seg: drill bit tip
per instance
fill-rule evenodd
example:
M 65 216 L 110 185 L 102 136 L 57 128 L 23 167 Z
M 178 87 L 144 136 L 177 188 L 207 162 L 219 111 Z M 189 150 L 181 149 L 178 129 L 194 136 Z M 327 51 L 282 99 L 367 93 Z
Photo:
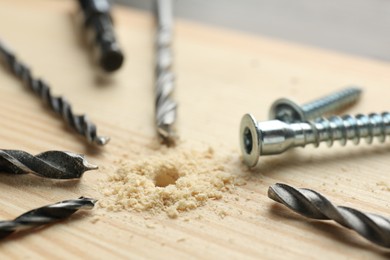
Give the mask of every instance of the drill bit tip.
M 109 138 L 103 137 L 97 135 L 97 126 L 89 120 L 86 115 L 76 115 L 73 111 L 71 104 L 62 96 L 53 96 L 50 86 L 41 79 L 33 76 L 29 67 L 19 60 L 11 50 L 0 41 L 0 58 L 4 64 L 11 72 L 15 76 L 29 89 L 35 93 L 49 108 L 62 118 L 65 123 L 79 134 L 84 136 L 89 143 L 93 143 L 99 145 L 103 145 L 108 142 Z
M 110 141 L 110 137 L 102 136 L 98 136 L 100 137 L 95 138 L 94 142 L 98 145 L 101 146 L 106 144 Z
M 29 211 L 21 215 L 13 220 L 7 221 L 0 221 L 0 240 L 18 231 L 40 227 L 45 225 L 54 223 L 65 219 L 71 216 L 77 211 L 81 209 L 85 210 L 89 210 L 93 208 L 97 200 L 91 198 L 81 197 L 80 198 L 71 200 L 67 200 L 48 205 L 38 208 Z
M 88 162 L 83 155 L 77 154 L 71 152 L 55 151 L 47 151 L 34 156 L 26 152 L 18 150 L 0 150 L 0 171 L 9 173 L 22 174 L 31 173 L 41 177 L 57 179 L 76 179 L 81 177 L 85 171 L 94 170 L 99 167 Z

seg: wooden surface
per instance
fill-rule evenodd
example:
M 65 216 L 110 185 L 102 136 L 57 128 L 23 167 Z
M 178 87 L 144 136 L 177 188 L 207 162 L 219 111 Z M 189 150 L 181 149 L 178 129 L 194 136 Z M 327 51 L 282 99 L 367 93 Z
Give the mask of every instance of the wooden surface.
M 205 206 L 185 214 L 177 219 L 170 219 L 164 214 L 137 213 L 133 211 L 114 213 L 98 208 L 92 212 L 75 215 L 71 220 L 34 232 L 14 237 L 0 244 L 0 255 L 10 257 L 26 257 L 68 258 L 73 257 L 160 258 L 206 258 L 210 259 L 277 258 L 335 258 L 366 259 L 390 257 L 389 251 L 372 245 L 352 232 L 328 222 L 309 221 L 279 206 L 266 197 L 268 186 L 276 182 L 283 182 L 299 187 L 311 188 L 326 195 L 336 203 L 390 216 L 389 189 L 390 185 L 389 144 L 355 147 L 351 144 L 344 148 L 337 145 L 331 150 L 323 146 L 317 149 L 309 147 L 280 155 L 261 158 L 259 166 L 251 172 L 249 181 L 221 200 L 209 201 Z M 74 7 L 70 1 L 33 1 L 12 0 L 2 2 L 0 10 L 0 37 L 32 68 L 34 74 L 42 77 L 53 86 L 53 92 L 68 97 L 77 113 L 86 112 L 98 126 L 98 133 L 111 136 L 112 141 L 100 151 L 89 147 L 71 131 L 4 69 L 0 68 L 0 82 L 1 148 L 21 149 L 34 153 L 55 149 L 85 153 L 90 161 L 100 165 L 100 171 L 87 172 L 79 182 L 64 182 L 45 180 L 32 176 L 3 175 L 0 179 L 0 219 L 10 219 L 32 208 L 82 195 L 102 198 L 97 186 L 114 168 L 115 161 L 126 156 L 130 160 L 135 161 L 149 155 L 135 151 L 155 144 L 155 131 L 153 127 L 153 19 L 144 13 L 124 8 L 115 10 L 116 28 L 127 59 L 124 67 L 108 81 L 99 80 L 91 65 L 89 53 L 81 46 L 72 18 Z M 302 103 L 351 83 L 364 86 L 364 94 L 360 103 L 348 111 L 352 113 L 382 112 L 389 109 L 390 64 L 306 48 L 263 38 L 177 20 L 175 47 L 175 69 L 178 75 L 176 97 L 180 101 L 178 128 L 182 143 L 195 149 L 213 146 L 217 154 L 231 153 L 236 168 L 240 169 L 238 142 L 238 126 L 241 116 L 247 112 L 252 112 L 260 119 L 266 119 L 271 102 L 282 96 L 294 98 Z M 215 212 L 215 208 L 227 209 L 228 214 L 223 217 Z

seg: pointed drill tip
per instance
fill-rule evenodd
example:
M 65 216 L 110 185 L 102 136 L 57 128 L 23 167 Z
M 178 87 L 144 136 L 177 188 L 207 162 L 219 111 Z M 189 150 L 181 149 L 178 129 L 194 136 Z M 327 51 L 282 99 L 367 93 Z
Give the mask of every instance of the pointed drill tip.
M 85 168 L 86 171 L 93 170 L 99 169 L 98 168 L 98 166 L 90 163 L 84 160 L 83 164 Z
M 82 196 L 78 198 L 80 199 L 78 200 L 81 200 L 87 203 L 90 203 L 91 205 L 89 206 L 94 207 L 98 200 L 93 198 L 90 198 Z
M 161 138 L 161 143 L 169 147 L 172 147 L 176 145 L 176 138 L 174 136 L 170 135 L 162 137 Z
M 270 185 L 268 189 L 268 194 L 267 194 L 269 198 L 277 202 L 282 202 L 280 197 L 278 193 L 282 191 L 281 189 L 283 189 L 283 186 L 287 186 L 285 184 L 277 183 L 273 185 Z
M 161 143 L 167 145 L 168 147 L 175 146 L 177 139 L 177 137 L 175 133 L 172 128 L 172 125 L 168 125 L 164 124 L 166 125 L 160 125 L 157 127 L 157 131 L 161 141 Z
M 268 189 L 268 193 L 267 194 L 270 199 L 274 199 L 275 195 L 275 189 L 274 191 L 275 185 L 274 183 L 274 185 L 270 185 Z
M 109 137 L 101 136 L 103 137 L 98 137 L 94 139 L 94 143 L 101 146 L 104 145 L 105 145 L 110 141 L 110 137 Z

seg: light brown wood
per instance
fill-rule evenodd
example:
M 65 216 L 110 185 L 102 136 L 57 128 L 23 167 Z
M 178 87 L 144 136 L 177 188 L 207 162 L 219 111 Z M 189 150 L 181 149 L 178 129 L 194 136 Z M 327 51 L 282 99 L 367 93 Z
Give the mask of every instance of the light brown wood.
M 279 206 L 266 197 L 268 186 L 276 182 L 285 182 L 294 186 L 311 188 L 321 192 L 337 203 L 380 214 L 389 215 L 390 173 L 388 144 L 376 144 L 372 146 L 327 147 L 298 149 L 290 153 L 262 158 L 245 186 L 237 187 L 233 194 L 226 194 L 223 200 L 210 201 L 204 206 L 173 220 L 162 214 L 138 213 L 133 211 L 114 213 L 98 208 L 91 212 L 77 214 L 69 221 L 35 232 L 0 242 L 1 257 L 36 257 L 59 258 L 81 257 L 106 258 L 206 258 L 210 259 L 275 258 L 337 258 L 366 259 L 390 257 L 390 252 L 375 246 L 355 234 L 332 223 L 309 221 Z M 1 148 L 20 149 L 35 153 L 55 149 L 85 153 L 90 161 L 100 165 L 100 171 L 86 173 L 80 182 L 66 182 L 43 180 L 34 176 L 2 175 L 0 179 L 0 219 L 10 219 L 32 208 L 82 195 L 101 198 L 97 184 L 115 169 L 115 161 L 125 156 L 135 161 L 146 155 L 136 152 L 143 147 L 150 147 L 155 141 L 155 130 L 153 126 L 153 48 L 154 26 L 152 17 L 145 13 L 120 7 L 115 9 L 116 30 L 126 54 L 125 66 L 106 83 L 99 81 L 91 65 L 89 53 L 82 47 L 73 20 L 74 2 L 40 0 L 34 1 L 11 0 L 2 2 L 0 10 L 0 38 L 11 46 L 18 56 L 33 68 L 33 73 L 45 79 L 52 86 L 54 94 L 64 94 L 73 105 L 76 113 L 86 112 L 98 126 L 99 134 L 112 136 L 112 141 L 99 152 L 90 148 L 57 118 L 3 68 L 0 69 L 0 82 Z M 178 129 L 182 142 L 195 148 L 216 147 L 216 154 L 230 153 L 239 170 L 238 128 L 241 115 L 251 111 L 260 119 L 266 119 L 272 101 L 280 97 L 291 97 L 303 103 L 349 84 L 363 85 L 365 91 L 361 101 L 347 112 L 354 113 L 384 112 L 389 109 L 390 64 L 330 52 L 202 25 L 177 19 L 175 39 L 175 70 L 178 75 L 176 97 L 180 103 Z M 222 218 L 217 210 L 224 210 L 229 213 Z

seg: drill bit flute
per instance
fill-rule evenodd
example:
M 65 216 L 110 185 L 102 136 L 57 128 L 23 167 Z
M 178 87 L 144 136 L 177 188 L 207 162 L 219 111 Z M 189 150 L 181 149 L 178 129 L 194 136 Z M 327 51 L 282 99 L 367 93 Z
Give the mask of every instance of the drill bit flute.
M 352 208 L 341 206 L 335 206 L 330 201 L 320 194 L 312 190 L 306 189 L 296 189 L 285 184 L 279 184 L 279 183 L 269 187 L 268 194 L 269 198 L 286 206 L 297 213 L 309 218 L 323 220 L 333 220 L 343 226 L 353 230 L 368 240 L 383 247 L 390 248 L 390 219 L 374 214 L 362 212 Z
M 48 151 L 34 156 L 23 151 L 15 150 L 0 150 L 0 172 L 4 172 L 18 174 L 24 174 L 31 173 L 41 177 L 56 179 L 71 179 L 80 178 L 85 171 L 97 169 L 97 166 L 88 163 L 82 155 L 80 155 L 68 152 L 54 151 Z
M 86 115 L 75 115 L 69 102 L 61 96 L 59 97 L 52 96 L 50 88 L 41 78 L 34 78 L 29 68 L 15 57 L 12 51 L 10 50 L 0 41 L 0 58 L 4 63 L 17 78 L 36 94 L 40 97 L 41 100 L 49 106 L 49 108 L 62 117 L 66 124 L 85 137 L 89 143 L 93 143 L 99 145 L 104 145 L 109 141 L 109 137 L 98 136 L 95 124 L 94 124 L 88 120 Z
M 172 69 L 173 57 L 171 45 L 172 43 L 173 30 L 172 28 L 173 24 L 172 17 L 172 0 L 156 0 L 155 5 L 155 14 L 157 22 L 156 49 L 156 66 L 155 70 L 156 75 L 155 90 L 155 121 L 158 134 L 162 141 L 164 143 L 169 146 L 175 143 L 176 134 L 173 128 L 176 120 L 177 107 L 177 103 L 172 97 L 174 89 L 174 75 Z
M 23 214 L 13 220 L 7 221 L 0 221 L 0 240 L 10 235 L 15 232 L 30 229 L 36 228 L 63 220 L 69 217 L 77 211 L 81 209 L 85 209 L 88 210 L 93 208 L 97 200 L 81 197 L 79 199 L 62 201 L 57 203 L 34 209 Z

